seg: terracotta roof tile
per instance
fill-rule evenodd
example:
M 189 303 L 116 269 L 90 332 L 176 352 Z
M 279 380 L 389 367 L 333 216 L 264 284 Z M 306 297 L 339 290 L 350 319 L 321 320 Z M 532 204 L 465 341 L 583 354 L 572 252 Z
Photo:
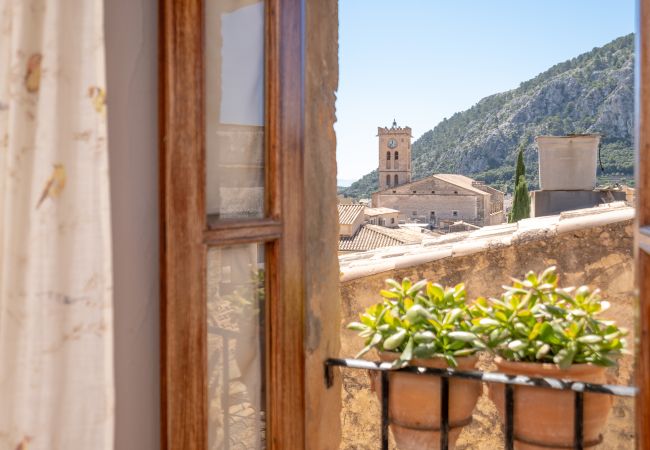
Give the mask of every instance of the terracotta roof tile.
M 361 226 L 355 235 L 350 237 L 340 237 L 339 242 L 339 251 L 363 251 L 390 246 L 421 243 L 423 236 L 417 236 L 410 232 L 406 232 L 396 229 L 392 229 L 376 225 L 366 224 Z
M 353 224 L 358 215 L 363 213 L 365 206 L 358 204 L 338 204 L 339 224 Z

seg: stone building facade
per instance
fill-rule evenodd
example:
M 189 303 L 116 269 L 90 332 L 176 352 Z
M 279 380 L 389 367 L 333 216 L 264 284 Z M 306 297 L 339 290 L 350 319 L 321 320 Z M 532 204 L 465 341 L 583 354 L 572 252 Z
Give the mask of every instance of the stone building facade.
M 411 127 L 398 127 L 396 121 L 394 120 L 391 128 L 383 127 L 378 127 L 378 139 L 379 143 L 378 150 L 379 168 L 378 166 L 379 178 L 379 186 L 381 190 L 411 182 Z
M 416 221 L 431 224 L 436 227 L 442 228 L 456 221 L 464 221 L 478 226 L 493 225 L 503 223 L 505 217 L 503 211 L 503 193 L 497 190 L 462 175 L 450 174 L 438 174 L 419 180 L 398 186 L 392 187 L 373 193 L 372 200 L 373 206 L 398 209 L 400 221 Z
M 448 174 L 439 174 L 412 182 L 411 151 L 411 127 L 398 127 L 395 119 L 391 127 L 378 127 L 378 157 L 379 191 L 372 194 L 372 207 L 377 208 L 391 208 L 399 211 L 399 221 L 428 223 L 435 227 L 445 228 L 457 221 L 462 221 L 479 226 L 492 225 L 502 223 L 505 218 L 503 205 L 504 193 L 462 175 Z

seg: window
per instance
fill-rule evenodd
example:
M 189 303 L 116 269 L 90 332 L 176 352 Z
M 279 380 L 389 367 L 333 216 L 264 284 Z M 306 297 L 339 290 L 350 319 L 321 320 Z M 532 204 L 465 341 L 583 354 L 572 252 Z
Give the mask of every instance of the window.
M 395 153 L 394 159 L 397 160 L 399 159 L 399 153 L 397 150 Z
M 399 183 L 398 175 L 396 173 L 394 176 L 394 184 L 396 187 Z
M 454 217 L 458 217 L 458 212 L 457 210 L 453 210 L 452 212 L 452 216 Z
M 389 186 L 390 186 L 390 174 L 386 175 L 386 185 Z
M 413 190 L 412 193 L 415 194 L 418 192 L 415 190 Z
M 161 22 L 160 109 L 161 125 L 160 173 L 161 177 L 161 221 L 164 239 L 160 257 L 164 282 L 161 291 L 161 340 L 163 389 L 161 427 L 163 448 L 235 448 L 225 443 L 235 442 L 241 447 L 260 450 L 266 442 L 291 442 L 297 448 L 306 448 L 304 402 L 305 385 L 302 328 L 298 334 L 283 332 L 283 324 L 302 323 L 305 300 L 304 276 L 306 257 L 303 219 L 306 205 L 302 191 L 295 186 L 295 180 L 303 180 L 305 165 L 294 163 L 306 155 L 301 139 L 303 119 L 302 71 L 302 37 L 292 29 L 302 29 L 302 4 L 238 0 L 230 2 L 181 3 L 168 1 L 160 4 Z M 247 399 L 246 423 L 232 407 L 233 396 Z M 249 103 L 236 101 L 245 97 Z
M 394 224 L 395 223 L 395 219 L 393 218 L 391 218 L 391 224 Z
M 417 211 L 412 211 L 412 216 L 417 216 Z
M 390 159 L 390 151 L 387 151 L 386 154 L 386 160 L 389 161 L 390 161 L 391 157 Z
M 458 191 L 454 191 L 454 194 L 458 194 Z
M 431 194 L 435 194 L 435 190 L 433 190 L 432 189 Z

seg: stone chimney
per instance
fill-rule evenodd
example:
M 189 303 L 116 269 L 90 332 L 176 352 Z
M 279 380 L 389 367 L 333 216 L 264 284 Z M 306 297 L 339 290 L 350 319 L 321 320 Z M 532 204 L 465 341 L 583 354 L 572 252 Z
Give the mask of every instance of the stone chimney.
M 539 164 L 539 178 L 540 190 L 531 192 L 531 216 L 535 217 L 559 214 L 564 211 L 591 207 L 616 200 L 625 200 L 625 192 L 621 190 L 596 190 L 597 178 L 598 153 L 601 137 L 598 133 L 562 136 L 539 136 L 535 139 L 538 146 Z
M 597 134 L 586 134 L 584 135 L 552 136 L 537 136 L 536 141 L 539 151 L 539 172 L 540 190 L 547 191 L 594 190 L 597 180 L 596 176 L 598 152 L 601 136 Z

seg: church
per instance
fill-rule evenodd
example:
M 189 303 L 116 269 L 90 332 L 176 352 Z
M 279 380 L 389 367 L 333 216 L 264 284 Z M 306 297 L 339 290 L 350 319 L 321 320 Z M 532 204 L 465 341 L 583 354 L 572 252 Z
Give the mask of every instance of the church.
M 399 211 L 398 221 L 426 223 L 435 228 L 448 228 L 451 224 L 462 221 L 477 226 L 493 225 L 503 223 L 505 219 L 504 208 L 504 193 L 463 175 L 453 174 L 438 174 L 412 181 L 411 152 L 411 127 L 399 127 L 394 120 L 391 127 L 378 127 L 378 155 L 379 191 L 372 194 L 372 206 L 378 208 L 391 208 Z

